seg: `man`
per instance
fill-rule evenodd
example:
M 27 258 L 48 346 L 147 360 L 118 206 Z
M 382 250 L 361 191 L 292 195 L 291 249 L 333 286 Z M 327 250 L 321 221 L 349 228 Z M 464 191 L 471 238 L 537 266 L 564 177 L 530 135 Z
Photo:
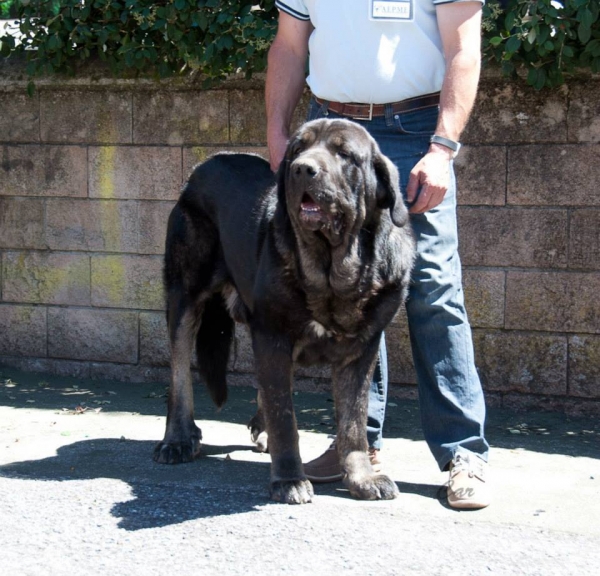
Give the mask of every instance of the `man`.
M 377 141 L 382 151 L 398 166 L 417 241 L 418 256 L 406 307 L 415 367 L 417 372 L 424 436 L 441 470 L 449 470 L 448 501 L 455 508 L 483 508 L 490 502 L 486 473 L 489 446 L 484 437 L 485 404 L 481 385 L 474 365 L 472 339 L 463 301 L 460 260 L 457 253 L 456 191 L 452 160 L 460 148 L 459 140 L 475 100 L 480 69 L 480 33 L 482 0 L 287 0 L 278 2 L 279 28 L 269 54 L 266 88 L 267 134 L 272 169 L 276 171 L 284 155 L 293 114 L 307 81 L 313 95 L 309 117 L 351 118 L 366 128 Z M 380 357 L 370 392 L 368 436 L 372 464 L 377 465 L 387 393 L 387 368 L 385 364 L 385 344 L 382 339 Z M 304 466 L 308 477 L 315 482 L 341 479 L 334 443 L 325 454 Z M 305 80 L 305 66 L 310 51 L 309 74 Z

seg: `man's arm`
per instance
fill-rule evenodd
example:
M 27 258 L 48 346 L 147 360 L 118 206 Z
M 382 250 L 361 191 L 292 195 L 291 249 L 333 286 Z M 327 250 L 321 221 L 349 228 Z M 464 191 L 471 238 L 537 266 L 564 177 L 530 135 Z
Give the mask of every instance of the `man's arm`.
M 303 93 L 305 82 L 305 73 L 308 54 L 308 41 L 313 29 L 312 24 L 308 21 L 297 19 L 284 12 L 280 12 L 278 30 L 268 55 L 268 64 L 266 80 L 267 138 L 272 171 L 276 171 L 283 158 L 289 137 L 293 113 Z
M 480 45 L 481 41 L 481 4 L 477 2 L 444 3 L 436 7 L 437 17 L 446 63 L 446 71 L 440 96 L 440 113 L 436 130 L 437 135 L 458 141 L 466 125 L 475 100 L 481 65 Z M 411 213 L 424 213 L 441 203 L 449 187 L 449 165 L 453 152 L 440 144 L 431 144 L 428 152 L 411 172 L 407 189 L 407 198 L 410 203 L 414 202 L 410 209 Z

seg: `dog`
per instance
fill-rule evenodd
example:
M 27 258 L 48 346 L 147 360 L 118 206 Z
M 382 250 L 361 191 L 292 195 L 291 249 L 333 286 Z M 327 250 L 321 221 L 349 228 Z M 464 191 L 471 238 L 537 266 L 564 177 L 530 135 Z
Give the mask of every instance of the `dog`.
M 291 138 L 276 177 L 265 160 L 252 154 L 218 153 L 195 168 L 168 220 L 164 274 L 172 372 L 165 437 L 154 450 L 154 461 L 172 464 L 191 461 L 200 451 L 201 432 L 194 421 L 191 362 L 195 342 L 199 372 L 219 408 L 227 399 L 226 370 L 235 321 L 247 324 L 251 334 L 259 392 L 258 412 L 251 423 L 255 441 L 266 430 L 271 461 L 270 495 L 273 500 L 290 503 L 310 503 L 314 494 L 310 481 L 305 477 L 299 451 L 297 426 L 292 403 L 293 364 L 329 364 L 332 369 L 332 384 L 337 420 L 337 447 L 345 484 L 354 497 L 362 499 L 392 499 L 399 493 L 396 484 L 387 476 L 374 473 L 367 454 L 366 431 L 368 392 L 382 333 L 406 298 L 415 249 L 408 212 L 400 192 L 398 171 L 364 128 L 350 121 L 321 119 L 305 123 Z

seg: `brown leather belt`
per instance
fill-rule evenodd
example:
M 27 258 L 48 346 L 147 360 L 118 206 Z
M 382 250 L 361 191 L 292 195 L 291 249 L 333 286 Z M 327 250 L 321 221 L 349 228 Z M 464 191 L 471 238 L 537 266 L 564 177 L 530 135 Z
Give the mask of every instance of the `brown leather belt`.
M 440 101 L 440 92 L 433 93 L 388 104 L 366 104 L 350 103 L 328 102 L 327 109 L 337 114 L 357 120 L 370 120 L 376 117 L 380 117 L 385 116 L 386 107 L 390 105 L 392 114 L 397 114 L 435 106 L 438 106 Z M 318 105 L 324 105 L 327 101 L 314 97 Z

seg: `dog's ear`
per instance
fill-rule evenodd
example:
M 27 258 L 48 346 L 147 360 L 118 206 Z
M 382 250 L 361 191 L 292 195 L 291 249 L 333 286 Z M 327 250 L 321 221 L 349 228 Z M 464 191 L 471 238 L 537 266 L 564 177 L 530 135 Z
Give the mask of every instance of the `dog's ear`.
M 377 186 L 376 195 L 378 207 L 384 209 L 389 208 L 393 223 L 398 227 L 402 227 L 407 224 L 409 216 L 407 208 L 403 200 L 399 185 L 400 179 L 398 170 L 394 164 L 384 155 L 377 151 L 374 154 L 374 159 L 373 163 L 377 179 Z

